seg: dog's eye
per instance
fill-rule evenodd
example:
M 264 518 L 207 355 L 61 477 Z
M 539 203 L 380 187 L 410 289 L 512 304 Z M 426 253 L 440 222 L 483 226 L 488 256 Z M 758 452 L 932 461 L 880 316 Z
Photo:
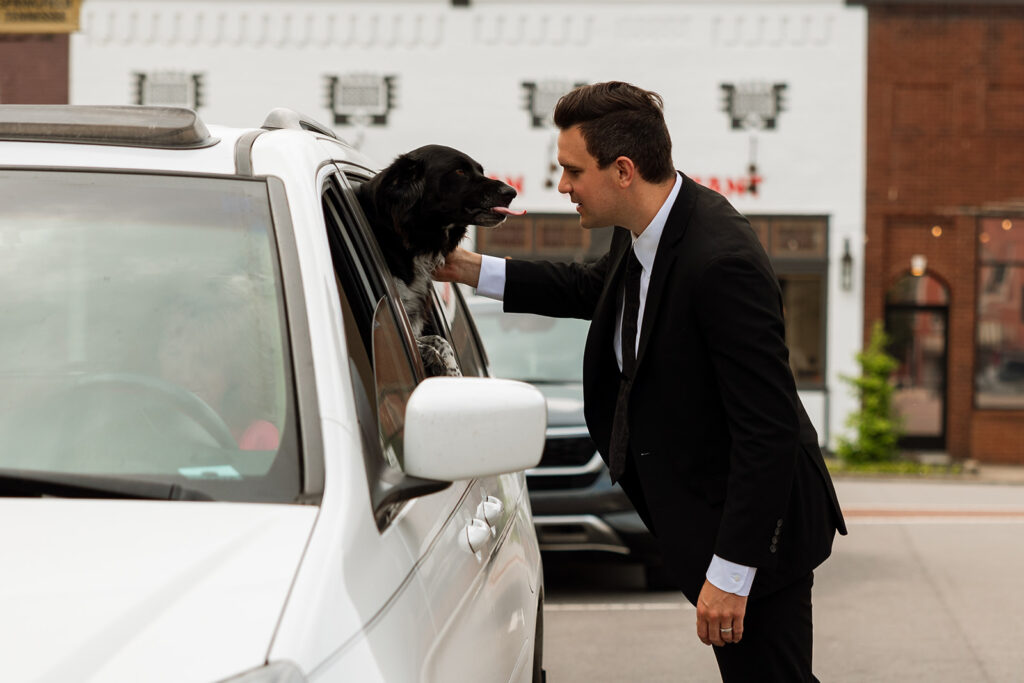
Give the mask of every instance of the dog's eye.
M 457 169 L 453 172 L 458 176 L 463 176 L 463 178 L 466 174 L 464 170 L 460 169 Z

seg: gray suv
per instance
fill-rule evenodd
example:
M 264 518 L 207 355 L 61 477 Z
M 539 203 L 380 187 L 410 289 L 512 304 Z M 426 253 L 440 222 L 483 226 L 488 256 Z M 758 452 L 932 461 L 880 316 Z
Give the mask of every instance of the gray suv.
M 538 466 L 526 472 L 530 500 L 541 549 L 545 551 L 594 551 L 598 553 L 619 555 L 644 564 L 649 589 L 666 585 L 661 559 L 651 535 L 621 488 L 611 482 L 607 468 L 590 436 L 584 420 L 582 374 L 584 348 L 589 321 L 504 312 L 502 302 L 472 295 L 468 303 L 488 357 L 492 375 L 529 382 L 541 390 L 547 400 L 548 424 L 544 453 Z

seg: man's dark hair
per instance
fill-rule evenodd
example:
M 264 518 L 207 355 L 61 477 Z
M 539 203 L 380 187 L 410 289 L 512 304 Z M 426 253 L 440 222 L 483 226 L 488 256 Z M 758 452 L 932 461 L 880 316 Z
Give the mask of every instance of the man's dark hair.
M 588 153 L 596 159 L 600 168 L 605 168 L 620 156 L 626 156 L 633 161 L 642 178 L 649 182 L 663 182 L 672 177 L 675 172 L 672 161 L 670 136 L 663 117 L 663 100 L 657 93 L 645 90 L 624 82 L 613 81 L 580 86 L 561 97 L 554 110 L 554 122 L 562 131 L 579 124 Z

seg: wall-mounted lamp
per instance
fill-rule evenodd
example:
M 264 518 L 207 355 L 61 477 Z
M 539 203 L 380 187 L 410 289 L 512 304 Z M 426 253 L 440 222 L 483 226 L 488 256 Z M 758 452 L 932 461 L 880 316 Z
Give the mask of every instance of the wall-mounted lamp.
M 844 252 L 841 258 L 841 269 L 840 274 L 841 280 L 840 284 L 843 291 L 851 291 L 853 284 L 853 259 L 850 250 L 850 238 L 844 238 Z
M 911 255 L 911 272 L 913 276 L 918 277 L 923 276 L 926 270 L 927 262 L 926 256 L 920 254 Z

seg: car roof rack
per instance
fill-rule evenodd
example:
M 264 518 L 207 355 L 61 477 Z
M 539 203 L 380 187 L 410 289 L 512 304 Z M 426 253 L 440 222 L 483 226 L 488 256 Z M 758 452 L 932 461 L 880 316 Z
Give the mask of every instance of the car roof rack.
M 212 146 L 217 143 L 195 111 L 186 108 L 145 106 L 71 105 L 0 105 L 0 140 L 13 141 L 58 142 L 172 149 L 194 149 Z
M 275 108 L 269 112 L 261 127 L 267 130 L 285 129 L 313 131 L 340 141 L 338 135 L 330 128 L 299 112 L 286 108 Z

